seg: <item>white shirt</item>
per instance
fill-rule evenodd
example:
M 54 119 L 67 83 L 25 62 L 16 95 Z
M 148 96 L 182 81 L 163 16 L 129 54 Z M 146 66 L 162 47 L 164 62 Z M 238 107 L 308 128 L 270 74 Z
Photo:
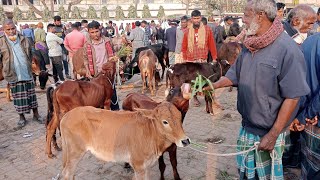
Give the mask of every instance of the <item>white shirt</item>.
M 54 34 L 50 32 L 48 32 L 46 38 L 46 42 L 48 47 L 49 53 L 49 57 L 62 56 L 62 51 L 61 44 L 63 44 L 63 39 Z

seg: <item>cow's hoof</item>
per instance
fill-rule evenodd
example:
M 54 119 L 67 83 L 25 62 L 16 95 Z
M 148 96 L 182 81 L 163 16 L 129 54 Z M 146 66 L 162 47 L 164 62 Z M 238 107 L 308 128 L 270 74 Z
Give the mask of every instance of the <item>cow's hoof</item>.
M 56 145 L 55 147 L 54 145 L 55 150 L 60 151 L 63 149 L 61 148 L 60 147 Z
M 214 116 L 214 113 L 210 113 L 211 116 Z
M 52 154 L 48 154 L 48 158 L 52 159 L 56 157 L 55 155 L 51 153 Z

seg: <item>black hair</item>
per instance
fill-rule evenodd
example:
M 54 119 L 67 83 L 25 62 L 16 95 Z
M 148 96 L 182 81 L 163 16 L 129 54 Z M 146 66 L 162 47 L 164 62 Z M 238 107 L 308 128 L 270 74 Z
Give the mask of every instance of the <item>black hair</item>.
M 320 8 L 319 6 L 317 13 L 317 15 L 320 15 Z
M 230 20 L 234 21 L 232 20 L 234 19 L 230 16 L 228 16 L 224 18 L 225 23 L 226 22 Z
M 192 10 L 191 17 L 196 17 L 201 16 L 201 12 L 198 10 L 194 10 L 193 12 Z
M 287 5 L 283 4 L 285 3 L 280 2 L 276 3 L 277 9 L 277 10 L 284 9 L 284 7 Z
M 141 24 L 138 20 L 137 22 L 136 20 L 135 25 L 139 27 Z
M 88 21 L 84 19 L 84 20 L 81 21 L 81 25 L 82 24 L 88 23 Z
M 154 20 L 151 20 L 151 23 L 154 23 Z
M 93 21 L 88 24 L 88 29 L 99 29 L 100 25 L 100 23 L 96 21 Z
M 76 22 L 70 26 L 73 28 L 77 28 L 81 27 L 81 23 L 80 22 Z
M 54 16 L 53 20 L 54 18 L 54 22 L 57 21 L 61 21 L 61 17 L 59 16 Z
M 181 17 L 181 21 L 184 20 L 189 20 L 189 17 L 186 15 L 185 15 Z
M 204 25 L 207 25 L 208 22 L 206 17 L 202 17 L 201 20 Z
M 112 24 L 113 22 L 112 21 L 108 21 L 108 24 Z
M 47 30 L 48 30 L 55 27 L 55 25 L 53 24 L 48 24 L 47 26 Z
M 147 21 L 144 20 L 140 23 L 148 24 Z
M 241 33 L 240 26 L 238 23 L 234 23 L 230 26 L 229 33 L 228 35 L 231 36 L 237 36 Z

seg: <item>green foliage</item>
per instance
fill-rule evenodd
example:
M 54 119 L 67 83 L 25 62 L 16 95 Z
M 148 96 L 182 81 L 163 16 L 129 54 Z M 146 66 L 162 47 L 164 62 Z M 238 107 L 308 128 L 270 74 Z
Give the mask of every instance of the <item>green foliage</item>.
M 87 11 L 87 18 L 89 19 L 93 19 L 97 18 L 97 14 L 96 11 L 93 6 L 89 6 L 89 9 Z
M 22 11 L 17 7 L 19 6 L 16 6 L 13 11 L 13 16 L 14 20 L 18 20 L 16 21 L 21 20 L 23 19 L 23 16 Z
M 101 10 L 101 19 L 109 19 L 109 11 L 106 6 L 103 6 Z
M 58 15 L 63 19 L 67 19 L 68 17 L 67 13 L 63 6 L 61 5 L 59 8 L 59 10 Z
M 72 19 L 81 19 L 82 18 L 81 15 L 80 9 L 76 6 L 74 6 L 71 16 Z
M 51 20 L 51 13 L 48 8 L 49 7 L 45 7 L 43 14 L 43 17 L 42 17 L 45 22 L 47 22 L 50 18 Z
M 6 17 L 4 13 L 4 11 L 3 6 L 0 6 L 0 22 L 2 22 Z
M 27 12 L 26 19 L 29 20 L 36 20 L 37 19 L 35 14 L 32 8 L 30 6 L 29 9 Z
M 142 18 L 151 18 L 152 17 L 150 12 L 149 7 L 148 5 L 144 5 L 142 14 Z
M 159 19 L 163 19 L 165 16 L 165 11 L 162 5 L 161 7 L 160 5 L 159 10 L 157 16 Z
M 123 20 L 125 18 L 124 13 L 121 7 L 119 6 L 116 7 L 116 12 L 115 19 L 118 20 Z
M 126 17 L 131 18 L 137 18 L 137 12 L 135 6 L 131 5 L 130 6 L 128 10 L 128 16 Z

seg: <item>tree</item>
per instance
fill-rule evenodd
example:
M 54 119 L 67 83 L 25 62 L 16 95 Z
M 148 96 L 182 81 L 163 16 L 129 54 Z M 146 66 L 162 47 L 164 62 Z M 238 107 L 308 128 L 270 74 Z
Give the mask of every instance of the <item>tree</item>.
M 67 14 L 68 18 L 70 15 L 72 5 L 73 6 L 77 4 L 81 3 L 82 0 L 75 0 L 71 1 L 68 5 Z
M 36 20 L 37 19 L 35 14 L 32 8 L 30 6 L 29 9 L 27 12 L 26 19 L 29 20 Z
M 72 19 L 81 19 L 82 17 L 81 18 L 81 13 L 78 7 L 76 6 L 74 6 L 71 16 Z
M 106 6 L 103 6 L 101 10 L 101 19 L 109 19 L 109 12 Z
M 115 19 L 118 20 L 122 19 L 123 20 L 125 18 L 124 13 L 121 7 L 119 6 L 116 7 L 116 12 Z
M 151 18 L 152 17 L 150 12 L 149 7 L 148 5 L 144 5 L 142 14 L 142 18 Z
M 181 0 L 181 3 L 185 5 L 186 7 L 186 14 L 188 15 L 189 14 L 189 10 L 192 5 L 199 3 L 199 0 Z
M 22 11 L 17 7 L 19 6 L 16 6 L 13 11 L 13 16 L 14 20 L 19 21 L 17 20 L 22 20 L 23 18 L 23 16 Z
M 93 19 L 97 18 L 97 14 L 96 11 L 93 6 L 89 6 L 89 9 L 87 11 L 87 18 L 89 19 Z
M 128 16 L 126 17 L 131 18 L 137 18 L 137 12 L 135 6 L 131 5 L 130 6 L 128 10 Z
M 63 19 L 68 19 L 68 15 L 66 11 L 62 5 L 59 7 L 59 10 L 58 15 Z
M 5 15 L 4 10 L 2 6 L 0 6 L 0 22 L 4 22 L 2 21 L 6 18 Z
M 165 12 L 163 6 L 161 6 L 160 5 L 159 10 L 157 15 L 158 19 L 163 19 L 165 16 Z
M 43 14 L 44 12 L 44 14 L 42 18 L 46 23 L 52 16 L 52 14 L 49 10 L 48 7 L 45 7 Z

